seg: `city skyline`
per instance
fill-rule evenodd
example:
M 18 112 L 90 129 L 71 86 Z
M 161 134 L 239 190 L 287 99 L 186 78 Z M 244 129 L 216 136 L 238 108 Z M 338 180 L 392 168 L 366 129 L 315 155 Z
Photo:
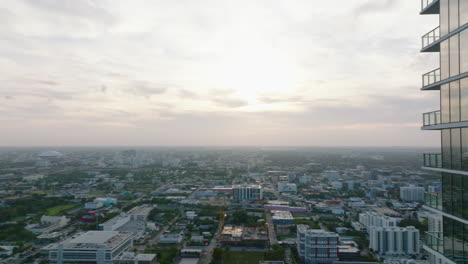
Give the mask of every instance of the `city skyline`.
M 433 93 L 420 93 L 421 75 L 437 66 L 437 56 L 416 54 L 421 47 L 420 37 L 437 24 L 437 18 L 432 16 L 414 16 L 420 9 L 420 2 L 399 0 L 348 1 L 339 4 L 314 1 L 298 1 L 286 4 L 279 1 L 206 1 L 196 4 L 183 1 L 136 3 L 109 1 L 25 1 L 4 4 L 0 11 L 0 36 L 4 44 L 0 47 L 0 66 L 3 85 L 0 89 L 0 114 L 3 130 L 0 146 L 69 145 L 80 146 L 103 145 L 238 146 L 438 146 L 437 132 L 421 132 L 422 117 L 419 113 L 431 111 L 438 106 L 438 95 Z

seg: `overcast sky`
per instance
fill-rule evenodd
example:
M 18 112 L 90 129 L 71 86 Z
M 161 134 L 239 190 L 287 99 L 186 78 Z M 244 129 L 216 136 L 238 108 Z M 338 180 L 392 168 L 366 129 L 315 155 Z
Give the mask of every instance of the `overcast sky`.
M 345 0 L 336 1 L 309 0 L 124 0 L 0 0 L 0 146 L 29 145 L 274 145 L 335 146 L 440 146 L 438 132 L 420 132 L 422 113 L 439 109 L 436 91 L 420 91 L 422 73 L 438 68 L 437 54 L 420 54 L 420 36 L 437 26 L 437 16 L 419 16 L 420 0 Z

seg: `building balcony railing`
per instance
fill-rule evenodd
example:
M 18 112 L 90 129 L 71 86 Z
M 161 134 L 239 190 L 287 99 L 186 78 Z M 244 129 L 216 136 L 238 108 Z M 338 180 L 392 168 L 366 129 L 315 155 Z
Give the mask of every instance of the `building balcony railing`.
M 423 36 L 422 37 L 422 47 L 423 49 L 440 39 L 440 27 L 436 27 L 436 28 L 432 30 Z
M 441 123 L 441 114 L 440 110 L 435 111 L 426 113 L 423 113 L 423 126 L 428 126 L 437 125 Z
M 443 244 L 442 233 L 436 232 L 425 232 L 425 245 L 430 248 L 442 254 L 444 249 Z
M 440 0 L 421 0 L 421 14 L 438 14 L 439 12 L 439 5 L 438 1 Z
M 441 168 L 442 166 L 442 155 L 439 153 L 426 153 L 424 154 L 423 155 L 423 159 L 424 167 L 437 168 Z
M 432 193 L 426 192 L 424 195 L 424 204 L 429 207 L 432 208 L 442 211 L 443 209 L 442 200 L 442 196 L 436 193 Z
M 429 72 L 422 75 L 422 86 L 425 87 L 438 82 L 441 81 L 441 73 L 440 68 L 434 70 Z

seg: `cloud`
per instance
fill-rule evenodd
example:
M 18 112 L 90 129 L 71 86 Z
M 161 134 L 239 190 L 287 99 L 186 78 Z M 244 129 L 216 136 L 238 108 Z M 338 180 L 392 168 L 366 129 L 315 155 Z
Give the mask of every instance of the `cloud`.
M 35 143 L 66 144 L 72 139 L 75 144 L 116 143 L 134 144 L 147 142 L 169 144 L 224 144 L 330 144 L 352 142 L 356 144 L 400 145 L 420 143 L 435 144 L 431 139 L 421 135 L 418 126 L 422 113 L 438 108 L 437 94 L 419 92 L 421 74 L 438 67 L 438 58 L 418 54 L 419 42 L 417 37 L 438 23 L 437 17 L 419 17 L 417 1 L 393 0 L 342 1 L 338 9 L 335 2 L 301 0 L 289 2 L 263 0 L 247 1 L 208 0 L 203 2 L 173 1 L 21 0 L 0 4 L 0 67 L 2 85 L 0 92 L 4 99 L 0 107 L 4 126 L 9 127 L 8 134 L 3 140 L 11 144 Z M 22 134 L 28 126 L 37 129 L 37 138 Z M 64 136 L 47 138 L 51 131 L 59 131 Z
M 355 9 L 356 14 L 359 16 L 359 15 L 368 14 L 374 14 L 378 12 L 390 12 L 392 8 L 396 6 L 398 1 L 392 0 L 367 0 L 367 2 L 359 6 Z
M 145 81 L 134 81 L 129 84 L 129 88 L 127 90 L 135 95 L 139 96 L 150 97 L 154 95 L 157 95 L 162 94 L 166 92 L 167 88 L 166 86 L 160 84 L 152 83 Z

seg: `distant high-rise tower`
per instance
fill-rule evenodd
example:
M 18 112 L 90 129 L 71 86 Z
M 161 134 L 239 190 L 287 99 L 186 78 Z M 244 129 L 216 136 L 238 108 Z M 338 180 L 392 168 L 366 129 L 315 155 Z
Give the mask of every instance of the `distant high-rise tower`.
M 468 29 L 468 0 L 422 0 L 422 7 L 421 14 L 439 14 L 440 25 L 422 37 L 422 52 L 437 52 L 440 57 L 440 68 L 427 73 L 422 76 L 422 90 L 435 90 L 440 91 L 440 110 L 423 114 L 423 130 L 441 130 L 441 153 L 424 154 L 424 169 L 440 172 L 442 177 L 442 193 L 425 193 L 425 207 L 437 214 L 442 215 L 442 228 L 425 233 L 425 250 L 430 253 L 432 263 L 468 263 Z
M 261 200 L 263 198 L 261 186 L 257 185 L 251 185 L 247 186 L 243 185 L 235 185 L 237 186 L 233 186 L 233 200 L 236 202 L 248 202 L 257 200 Z

